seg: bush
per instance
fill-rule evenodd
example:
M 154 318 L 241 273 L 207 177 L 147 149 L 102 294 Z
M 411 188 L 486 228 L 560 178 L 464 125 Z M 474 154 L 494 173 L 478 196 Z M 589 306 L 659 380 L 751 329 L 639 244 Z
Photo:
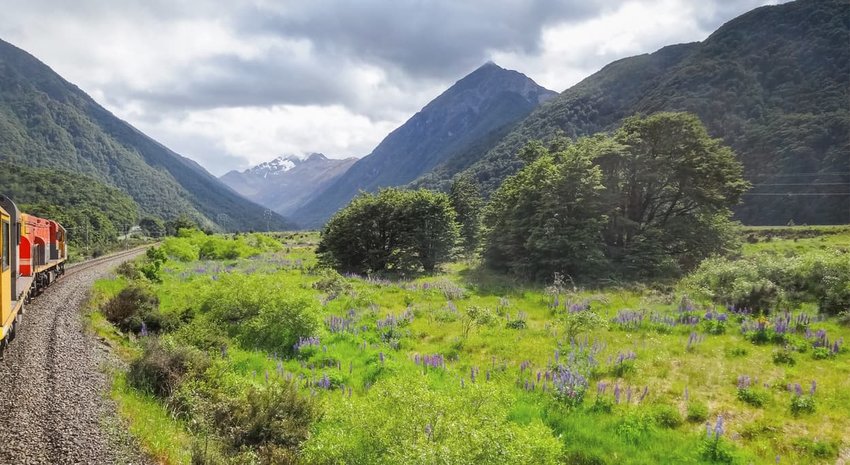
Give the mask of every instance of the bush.
M 793 366 L 796 362 L 793 356 L 791 351 L 786 348 L 780 350 L 774 351 L 772 357 L 773 363 L 778 364 L 783 364 Z
M 101 310 L 107 320 L 122 331 L 136 333 L 141 332 L 144 327 L 148 331 L 156 332 L 163 329 L 164 322 L 158 308 L 159 301 L 156 295 L 148 288 L 140 284 L 134 283 L 125 288 L 104 304 Z
M 654 420 L 657 425 L 667 428 L 675 428 L 681 425 L 683 421 L 681 415 L 677 409 L 671 406 L 662 404 L 655 407 L 653 414 Z
M 333 269 L 323 268 L 320 273 L 320 279 L 312 285 L 313 288 L 322 292 L 325 292 L 331 300 L 342 295 L 347 294 L 352 291 L 352 285 L 341 275 Z
M 140 278 L 141 274 L 133 261 L 126 261 L 119 264 L 116 268 L 116 272 L 119 276 L 123 276 L 129 280 L 134 280 Z
M 752 387 L 747 387 L 745 388 L 738 388 L 737 393 L 738 399 L 746 403 L 755 407 L 763 407 L 766 402 L 767 402 L 768 396 L 766 392 L 758 388 Z
M 250 386 L 240 398 L 232 399 L 219 407 L 215 414 L 215 424 L 231 451 L 235 453 L 246 450 L 254 450 L 259 457 L 261 463 L 278 464 L 297 464 L 297 453 L 300 446 L 309 436 L 311 426 L 320 416 L 319 406 L 308 397 L 302 395 L 293 382 L 277 378 L 261 386 Z
M 206 370 L 209 365 L 209 361 L 203 353 L 186 346 L 176 346 L 163 343 L 155 338 L 149 338 L 144 343 L 142 355 L 131 363 L 128 372 L 128 382 L 137 389 L 147 392 L 164 399 L 169 397 L 175 390 L 183 379 L 190 373 L 201 373 Z
M 695 401 L 688 402 L 687 411 L 687 420 L 691 422 L 698 423 L 704 422 L 708 417 L 708 407 L 703 403 Z
M 814 413 L 816 409 L 814 397 L 811 395 L 795 395 L 791 397 L 790 408 L 791 413 L 795 416 L 799 416 L 803 414 L 809 414 Z

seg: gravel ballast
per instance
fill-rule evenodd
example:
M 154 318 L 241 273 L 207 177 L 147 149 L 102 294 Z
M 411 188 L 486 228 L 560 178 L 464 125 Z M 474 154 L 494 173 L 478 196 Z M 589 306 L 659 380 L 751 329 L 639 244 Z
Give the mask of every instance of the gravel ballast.
M 17 335 L 8 347 L 0 364 L 0 464 L 129 464 L 148 463 L 123 428 L 108 394 L 110 382 L 103 368 L 114 360 L 108 348 L 95 337 L 85 331 L 81 312 L 93 282 L 130 257 L 124 255 L 105 260 L 92 266 L 85 265 L 61 278 L 28 305 Z

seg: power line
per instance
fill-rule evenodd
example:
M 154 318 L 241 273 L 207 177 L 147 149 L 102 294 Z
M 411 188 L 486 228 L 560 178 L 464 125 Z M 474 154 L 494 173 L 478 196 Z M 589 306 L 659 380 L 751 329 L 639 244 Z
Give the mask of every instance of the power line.
M 808 173 L 779 174 L 759 173 L 755 173 L 747 175 L 750 177 L 785 177 L 808 176 L 850 176 L 850 172 L 812 172 Z
M 842 192 L 838 193 L 745 193 L 742 195 L 753 196 L 850 196 L 850 192 Z
M 835 182 L 837 183 L 767 183 L 753 184 L 753 187 L 766 186 L 841 186 L 850 185 L 850 183 L 841 183 Z

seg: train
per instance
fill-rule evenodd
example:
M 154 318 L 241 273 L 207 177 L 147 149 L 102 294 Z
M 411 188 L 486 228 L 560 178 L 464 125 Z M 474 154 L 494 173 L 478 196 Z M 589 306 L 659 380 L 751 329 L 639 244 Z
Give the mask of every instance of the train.
M 65 263 L 67 259 L 67 231 L 59 222 L 22 212 L 12 200 L 0 194 L 0 250 L 2 250 L 2 271 L 0 271 L 0 323 L 2 330 L 0 337 L 0 355 L 17 333 L 26 304 L 54 281 L 65 273 Z

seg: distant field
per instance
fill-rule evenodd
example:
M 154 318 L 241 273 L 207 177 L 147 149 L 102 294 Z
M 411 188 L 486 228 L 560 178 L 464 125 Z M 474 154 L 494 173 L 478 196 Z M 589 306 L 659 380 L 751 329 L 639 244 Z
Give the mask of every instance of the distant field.
M 586 289 L 528 285 L 477 270 L 472 262 L 453 263 L 444 273 L 399 282 L 351 276 L 343 278 L 315 269 L 316 233 L 279 235 L 283 247 L 248 258 L 180 261 L 171 258 L 164 264 L 161 283 L 148 284 L 159 298 L 160 312 L 181 322 L 159 337 L 171 344 L 205 347 L 212 365 L 164 400 L 135 391 L 120 374 L 113 394 L 140 440 L 165 463 L 188 463 L 187 448 L 204 440 L 206 454 L 227 454 L 227 434 L 211 435 L 208 399 L 282 379 L 294 379 L 305 396 L 313 396 L 324 412 L 300 450 L 301 463 L 574 463 L 578 464 L 831 463 L 850 454 L 847 433 L 850 429 L 850 356 L 843 341 L 850 340 L 848 321 L 818 316 L 816 301 L 802 302 L 787 310 L 791 328 L 761 341 L 752 328 L 760 323 L 779 332 L 781 313 L 761 318 L 697 298 L 684 283 Z M 315 337 L 293 353 L 270 349 L 264 332 L 250 330 L 256 322 L 249 319 L 227 327 L 210 327 L 210 318 L 228 301 L 236 313 L 252 305 L 275 305 L 276 299 L 303 299 L 321 321 Z M 850 226 L 821 227 L 744 228 L 744 255 L 816 253 L 822 249 L 843 259 L 850 247 Z M 96 286 L 94 308 L 127 285 L 128 278 L 117 277 Z M 124 338 L 116 342 L 131 359 L 144 338 Z M 574 315 L 597 314 L 602 324 L 575 325 Z M 818 330 L 838 348 L 835 353 L 818 350 Z M 93 317 L 94 324 L 114 342 L 114 331 L 104 327 L 102 318 Z M 470 307 L 490 315 L 471 324 Z M 565 380 L 565 368 L 582 377 Z M 182 247 L 189 241 L 181 238 L 172 245 Z M 718 420 L 723 433 L 716 439 Z

